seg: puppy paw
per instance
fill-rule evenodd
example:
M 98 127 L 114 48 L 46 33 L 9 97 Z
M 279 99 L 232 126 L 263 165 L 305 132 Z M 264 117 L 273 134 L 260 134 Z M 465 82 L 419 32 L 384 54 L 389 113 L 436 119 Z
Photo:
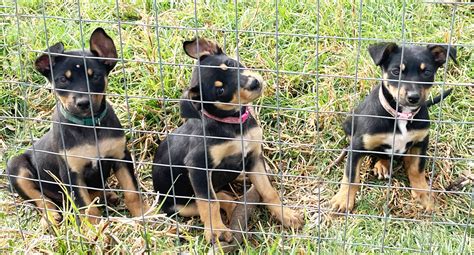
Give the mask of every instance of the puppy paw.
M 225 226 L 226 225 L 223 225 L 219 226 L 212 226 L 212 231 L 210 226 L 205 226 L 205 229 L 206 228 L 204 232 L 205 238 L 208 243 L 214 243 L 218 241 L 231 243 L 229 242 L 231 242 L 233 238 L 233 234 L 230 229 Z
M 51 226 L 49 225 L 57 226 L 61 223 L 62 219 L 61 213 L 49 211 L 47 213 L 43 215 L 40 221 L 40 224 L 43 229 L 47 229 Z
M 101 215 L 99 209 L 98 209 L 95 207 L 90 207 L 86 209 L 85 208 L 84 214 L 86 215 L 87 219 L 90 223 L 95 225 L 99 223 L 101 219 Z
M 432 212 L 434 209 L 434 197 L 432 193 L 430 196 L 429 192 L 423 191 L 418 191 L 412 190 L 412 197 L 418 201 L 425 210 L 427 212 Z
M 355 203 L 355 197 L 350 195 L 347 191 L 341 190 L 330 200 L 330 202 L 332 211 L 341 213 L 348 212 L 352 211 L 353 208 Z
M 106 194 L 107 204 L 111 206 L 115 206 L 119 205 L 120 201 L 120 199 L 118 195 L 114 192 L 110 191 L 111 192 L 106 192 Z
M 390 173 L 389 168 L 390 167 L 389 162 L 388 160 L 378 160 L 375 164 L 373 170 L 374 175 L 378 177 L 379 181 L 380 180 L 384 178 L 387 179 L 390 177 Z
M 280 206 L 276 206 L 272 208 L 271 212 L 273 216 L 274 217 L 278 219 L 283 225 L 284 226 L 288 228 L 300 229 L 304 224 L 304 219 L 303 215 L 299 212 L 291 209 L 289 208 L 283 208 Z

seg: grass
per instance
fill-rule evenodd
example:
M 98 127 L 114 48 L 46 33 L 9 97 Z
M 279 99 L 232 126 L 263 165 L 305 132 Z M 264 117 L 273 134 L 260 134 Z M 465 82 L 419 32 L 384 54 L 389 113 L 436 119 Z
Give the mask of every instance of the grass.
M 450 62 L 445 78 L 440 71 L 436 80 L 454 84 L 471 84 L 471 86 L 456 86 L 454 92 L 441 106 L 431 107 L 431 116 L 447 122 L 432 123 L 429 154 L 440 158 L 429 162 L 427 168 L 435 189 L 442 190 L 465 171 L 472 171 L 472 157 L 474 130 L 472 81 L 474 76 L 474 17 L 471 6 L 457 5 L 451 36 L 450 31 L 453 6 L 407 1 L 402 30 L 403 5 L 396 1 L 373 1 L 365 3 L 361 13 L 358 1 L 320 1 L 318 22 L 318 5 L 312 1 L 281 1 L 278 5 L 278 37 L 275 36 L 275 3 L 268 1 L 250 1 L 238 4 L 236 10 L 233 1 L 198 1 L 195 18 L 193 4 L 161 0 L 155 8 L 150 0 L 127 3 L 80 1 L 81 24 L 78 20 L 78 4 L 68 1 L 17 1 L 19 17 L 15 17 L 15 2 L 3 0 L 1 29 L 0 136 L 0 175 L 5 178 L 4 166 L 7 159 L 29 147 L 32 139 L 40 138 L 47 130 L 55 99 L 43 77 L 33 70 L 33 62 L 39 51 L 46 48 L 45 24 L 49 45 L 61 40 L 69 49 L 82 47 L 81 27 L 86 48 L 89 34 L 98 26 L 102 26 L 115 41 L 125 62 L 118 64 L 110 77 L 109 98 L 127 131 L 130 146 L 137 161 L 137 173 L 145 190 L 151 191 L 150 161 L 158 140 L 181 123 L 177 101 L 163 99 L 178 99 L 189 82 L 191 67 L 178 65 L 194 63 L 182 51 L 182 41 L 195 36 L 195 27 L 201 28 L 199 35 L 214 39 L 230 54 L 237 54 L 246 66 L 259 69 L 267 82 L 265 94 L 256 104 L 264 132 L 265 152 L 273 172 L 286 175 L 283 179 L 275 178 L 276 186 L 283 191 L 285 203 L 305 211 L 307 222 L 303 230 L 294 233 L 282 229 L 263 208 L 251 221 L 251 230 L 255 233 L 240 253 L 304 253 L 308 252 L 335 253 L 379 253 L 382 246 L 389 253 L 429 252 L 438 253 L 469 253 L 473 248 L 471 185 L 464 187 L 461 194 L 439 193 L 437 200 L 437 212 L 426 216 L 409 195 L 407 178 L 398 167 L 389 190 L 376 186 L 388 183 L 376 179 L 370 171 L 363 172 L 364 189 L 359 193 L 356 211 L 348 217 L 330 218 L 327 212 L 327 202 L 336 191 L 342 174 L 342 166 L 327 173 L 326 167 L 347 143 L 340 126 L 348 111 L 369 92 L 376 82 L 368 79 L 381 76 L 366 51 L 367 46 L 375 41 L 349 39 L 358 37 L 400 42 L 404 36 L 407 42 L 451 42 L 467 46 L 458 48 L 458 66 Z M 4 192 L 0 192 L 0 252 L 41 252 L 80 253 L 108 251 L 140 252 L 148 249 L 154 253 L 186 251 L 202 253 L 209 248 L 203 238 L 199 219 L 180 219 L 180 233 L 185 237 L 179 241 L 175 236 L 174 220 L 158 215 L 144 226 L 119 217 L 127 210 L 117 207 L 110 222 L 98 227 L 78 225 L 73 216 L 52 234 L 44 234 L 39 227 L 39 215 L 26 203 L 10 192 L 7 179 L 2 178 L 0 184 Z M 434 86 L 433 94 L 439 91 L 439 86 Z M 122 21 L 119 34 L 118 18 Z

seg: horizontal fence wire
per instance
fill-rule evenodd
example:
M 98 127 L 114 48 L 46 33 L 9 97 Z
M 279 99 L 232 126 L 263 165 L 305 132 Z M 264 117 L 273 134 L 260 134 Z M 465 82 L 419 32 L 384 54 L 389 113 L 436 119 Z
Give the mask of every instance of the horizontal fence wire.
M 364 252 L 441 253 L 446 252 L 435 231 L 425 231 L 419 239 L 393 243 L 394 231 L 409 231 L 414 226 L 462 229 L 462 241 L 453 253 L 472 253 L 472 207 L 474 196 L 472 185 L 460 190 L 447 190 L 448 181 L 438 176 L 438 168 L 464 168 L 471 173 L 474 164 L 472 139 L 474 122 L 472 115 L 472 77 L 465 79 L 450 79 L 448 60 L 437 72 L 437 81 L 433 82 L 433 95 L 451 88 L 469 92 L 466 108 L 460 107 L 456 111 L 469 110 L 457 120 L 446 116 L 447 104 L 457 104 L 443 100 L 431 111 L 431 120 L 414 120 L 431 124 L 430 141 L 427 155 L 404 153 L 358 150 L 341 133 L 343 119 L 352 119 L 351 138 L 356 117 L 396 120 L 388 133 L 396 133 L 398 118 L 354 113 L 355 109 L 374 85 L 389 82 L 427 85 L 423 82 L 399 79 L 386 79 L 362 70 L 370 63 L 364 47 L 368 44 L 390 41 L 397 42 L 403 52 L 409 46 L 441 45 L 453 50 L 471 52 L 471 60 L 466 56 L 460 64 L 471 65 L 473 42 L 457 42 L 455 27 L 460 10 L 472 10 L 473 2 L 426 1 L 418 4 L 429 6 L 443 6 L 451 15 L 443 43 L 428 39 L 414 39 L 407 22 L 413 14 L 406 10 L 413 4 L 402 1 L 401 30 L 396 40 L 363 37 L 364 11 L 369 4 L 362 0 L 350 2 L 356 26 L 351 36 L 320 35 L 324 3 L 318 0 L 310 3 L 316 11 L 316 21 L 306 33 L 281 31 L 285 23 L 285 2 L 276 0 L 267 14 L 273 21 L 270 28 L 240 27 L 241 8 L 246 8 L 247 4 L 239 1 L 223 1 L 229 9 L 217 10 L 228 13 L 232 29 L 203 25 L 201 9 L 209 2 L 190 1 L 189 22 L 173 25 L 161 24 L 160 15 L 166 14 L 161 2 L 155 0 L 146 3 L 151 20 L 130 21 L 123 18 L 123 5 L 139 8 L 139 4 L 111 1 L 104 17 L 90 17 L 82 1 L 67 2 L 78 12 L 65 15 L 46 12 L 53 1 L 42 1 L 35 13 L 25 11 L 27 2 L 7 1 L 0 4 L 3 40 L 1 47 L 3 65 L 0 93 L 21 95 L 15 102 L 0 102 L 0 139 L 3 164 L 0 168 L 0 186 L 10 195 L 2 195 L 0 211 L 14 225 L 0 224 L 0 229 L 8 233 L 18 232 L 20 237 L 6 234 L 13 242 L 19 243 L 23 252 L 30 252 L 31 237 L 39 235 L 31 221 L 39 222 L 41 213 L 35 214 L 36 203 L 47 204 L 48 188 L 58 180 L 12 174 L 6 171 L 7 160 L 20 153 L 29 152 L 37 176 L 42 176 L 35 155 L 45 155 L 63 159 L 68 166 L 71 160 L 85 160 L 97 163 L 98 169 L 103 187 L 97 188 L 72 183 L 76 173 L 66 171 L 63 194 L 74 194 L 76 189 L 87 188 L 86 192 L 100 192 L 105 199 L 101 204 L 108 204 L 108 192 L 137 194 L 153 207 L 146 213 L 142 207 L 142 216 L 131 218 L 121 208 L 105 205 L 95 239 L 87 228 L 69 225 L 63 227 L 73 229 L 74 237 L 40 234 L 43 242 L 65 240 L 84 251 L 95 252 L 99 246 L 116 251 L 131 249 L 135 252 L 153 253 L 158 251 L 185 252 L 189 250 L 200 253 L 206 249 L 203 230 L 220 231 L 212 219 L 221 215 L 210 215 L 210 229 L 203 226 L 198 216 L 190 220 L 177 214 L 167 215 L 160 211 L 161 199 L 172 198 L 175 208 L 179 208 L 178 200 L 183 199 L 204 202 L 210 213 L 214 202 L 243 205 L 245 222 L 242 230 L 232 229 L 232 233 L 251 234 L 245 245 L 260 248 L 275 244 L 272 251 L 281 253 L 305 251 L 312 253 L 343 252 Z M 216 102 L 204 100 L 201 86 L 199 100 L 185 99 L 179 95 L 186 87 L 172 88 L 189 82 L 191 70 L 195 68 L 199 84 L 206 83 L 200 68 L 221 68 L 164 56 L 170 31 L 187 33 L 182 40 L 213 35 L 226 53 L 232 47 L 237 62 L 245 64 L 250 45 L 240 44 L 248 37 L 268 37 L 274 40 L 274 53 L 264 52 L 273 65 L 226 67 L 237 72 L 237 89 L 241 91 L 240 70 L 260 73 L 272 82 L 262 101 L 250 103 L 222 103 L 226 106 L 251 106 L 263 131 L 263 139 L 249 139 L 243 135 L 244 127 L 240 121 L 240 135 L 234 138 L 209 135 L 202 124 L 202 135 L 172 133 L 183 121 L 179 114 L 179 103 L 190 102 L 202 106 Z M 205 168 L 173 163 L 169 142 L 163 145 L 164 138 L 201 138 L 206 149 L 213 140 L 240 143 L 242 168 L 247 168 L 246 144 L 258 143 L 263 145 L 265 173 L 247 173 L 268 176 L 281 199 L 281 204 L 247 201 L 250 179 L 246 178 L 232 190 L 237 200 L 212 199 L 214 188 L 208 187 L 207 198 L 189 197 L 175 194 L 180 187 L 173 185 L 167 194 L 156 193 L 151 182 L 151 168 L 155 166 L 168 167 L 173 179 L 173 168 L 185 168 L 189 171 L 204 172 L 208 180 L 212 180 L 213 167 L 208 150 L 204 150 Z M 93 92 L 87 74 L 87 91 L 59 88 L 41 83 L 33 69 L 33 58 L 42 55 L 83 59 L 85 73 L 90 60 L 115 61 L 117 65 L 109 77 L 123 77 L 110 79 L 107 92 Z M 360 189 L 355 204 L 363 203 L 359 198 L 378 191 L 378 201 L 345 213 L 333 211 L 328 201 L 341 185 L 342 167 L 329 168 L 331 162 L 344 151 L 349 159 L 355 152 L 389 156 L 389 178 L 384 182 L 371 180 L 368 173 L 361 173 L 363 182 L 352 184 Z M 416 207 L 416 202 L 394 200 L 394 196 L 425 190 L 409 186 L 398 163 L 400 156 L 416 156 L 425 160 L 429 192 L 447 203 L 457 201 L 448 197 L 460 197 L 465 205 L 457 217 L 437 211 L 416 213 L 402 207 Z M 86 94 L 90 101 L 97 96 L 107 96 L 123 127 L 90 126 L 51 120 L 53 110 L 59 111 L 61 101 L 58 93 Z M 80 51 L 86 51 L 90 27 L 106 26 L 106 32 L 112 35 L 118 54 L 116 58 L 49 52 L 58 36 L 53 23 L 74 24 L 75 32 Z M 44 150 L 34 144 L 53 125 L 59 127 L 58 145 L 65 148 L 69 137 L 63 133 L 63 127 L 94 130 L 93 152 L 86 155 Z M 286 49 L 281 41 L 287 38 L 310 39 L 314 46 L 315 69 L 293 70 L 284 68 Z M 355 63 L 343 74 L 320 71 L 324 60 L 323 46 L 342 41 L 350 43 Z M 101 130 L 125 132 L 131 159 L 102 158 L 98 134 Z M 137 191 L 126 190 L 115 180 L 104 178 L 103 165 L 132 164 L 138 179 Z M 149 43 L 153 45 L 148 60 L 129 53 L 128 34 L 130 28 L 149 29 L 154 36 Z M 282 216 L 289 208 L 305 214 L 305 226 L 299 230 L 288 230 L 277 221 L 264 222 L 270 217 L 264 206 L 278 206 Z M 307 80 L 312 94 L 302 99 L 307 101 L 301 105 L 287 103 L 287 76 Z M 38 183 L 42 199 L 25 201 L 19 198 L 11 184 L 12 180 Z M 349 97 L 328 102 L 325 98 L 325 80 L 333 81 L 344 80 L 344 91 Z M 451 129 L 455 132 L 467 132 L 466 145 L 456 145 L 454 149 L 463 149 L 462 153 L 445 153 L 447 144 L 456 143 L 445 138 L 444 132 Z M 154 75 L 154 94 L 146 94 L 127 78 L 134 75 Z M 66 203 L 44 210 L 59 213 L 69 220 L 85 215 L 83 211 L 67 207 Z M 157 146 L 167 146 L 169 164 L 153 163 L 153 155 Z M 369 224 L 378 224 L 372 240 L 356 238 L 357 228 L 371 232 Z M 292 121 L 303 121 L 307 132 L 299 137 L 291 133 Z M 158 73 L 139 73 L 129 69 L 144 66 L 152 65 Z M 30 21 L 38 30 L 35 39 L 28 39 L 27 25 Z M 116 233 L 125 227 L 138 240 L 131 240 Z M 257 204 L 262 208 L 256 215 L 247 215 L 247 208 Z M 220 173 L 241 174 L 240 170 L 218 168 Z M 342 100 L 351 107 L 342 109 L 336 105 Z M 188 80 L 183 82 L 167 79 L 169 75 Z M 156 238 L 168 238 L 160 249 Z M 0 251 L 18 251 L 18 248 L 0 247 Z M 157 121 L 158 125 L 148 125 L 146 117 Z M 333 136 L 323 133 L 323 129 L 331 129 Z M 54 73 L 53 63 L 50 59 L 51 77 Z M 363 208 L 377 205 L 377 211 Z M 369 168 L 370 162 L 364 161 L 363 168 Z M 463 174 L 458 169 L 451 177 Z M 99 236 L 102 231 L 108 235 L 105 239 Z M 222 253 L 211 248 L 208 253 Z M 97 115 L 91 106 L 91 116 Z M 397 143 L 392 135 L 392 147 Z M 304 158 L 310 153 L 316 158 Z M 345 160 L 340 165 L 353 163 Z M 367 225 L 357 224 L 366 221 Z

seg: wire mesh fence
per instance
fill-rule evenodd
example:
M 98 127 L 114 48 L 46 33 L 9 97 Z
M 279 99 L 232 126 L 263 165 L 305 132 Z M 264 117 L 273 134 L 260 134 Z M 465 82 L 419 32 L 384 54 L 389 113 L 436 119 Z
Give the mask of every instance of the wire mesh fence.
M 171 147 L 180 145 L 162 142 L 175 136 L 185 140 L 202 138 L 205 147 L 217 140 L 221 143 L 232 142 L 241 150 L 239 163 L 246 169 L 246 151 L 252 143 L 262 144 L 266 173 L 281 199 L 281 204 L 248 200 L 250 180 L 242 177 L 227 190 L 245 221 L 242 228 L 230 232 L 252 234 L 240 249 L 245 253 L 262 252 L 301 253 L 375 252 L 472 253 L 472 181 L 474 120 L 472 112 L 474 27 L 473 3 L 467 2 L 418 2 L 310 1 L 304 2 L 282 1 L 268 2 L 213 1 L 175 2 L 148 1 L 140 2 L 114 1 L 99 3 L 84 1 L 3 1 L 1 5 L 2 33 L 2 73 L 0 101 L 0 148 L 2 152 L 1 185 L 2 251 L 31 252 L 37 251 L 146 252 L 202 252 L 208 250 L 200 218 L 163 214 L 161 198 L 171 197 L 174 201 L 191 197 L 180 196 L 176 189 L 190 189 L 176 184 L 167 192 L 155 192 L 152 181 L 152 167 L 183 167 L 172 160 L 169 164 L 153 163 L 153 156 L 160 146 L 168 146 L 168 159 L 173 158 Z M 354 109 L 376 85 L 386 81 L 368 54 L 367 47 L 371 44 L 388 41 L 397 43 L 403 51 L 413 45 L 439 44 L 450 50 L 457 48 L 457 65 L 449 61 L 437 71 L 432 96 L 453 87 L 453 94 L 430 109 L 430 137 L 425 168 L 429 189 L 435 198 L 435 209 L 428 213 L 409 194 L 417 188 L 412 188 L 399 160 L 405 153 L 370 151 L 389 156 L 390 175 L 387 180 L 379 180 L 372 174 L 369 159 L 362 162 L 360 190 L 357 196 L 355 210 L 335 216 L 329 201 L 339 188 L 346 160 L 338 167 L 328 167 L 350 143 L 342 129 L 343 119 L 359 117 L 394 118 L 354 113 Z M 45 231 L 39 226 L 41 215 L 35 208 L 38 202 L 21 199 L 11 185 L 12 180 L 39 180 L 31 177 L 6 171 L 6 161 L 26 151 L 36 155 L 54 155 L 70 165 L 69 159 L 86 161 L 100 173 L 97 178 L 108 185 L 88 189 L 104 195 L 97 203 L 110 204 L 108 192 L 116 192 L 125 203 L 130 192 L 119 177 L 104 179 L 102 171 L 111 164 L 132 164 L 137 180 L 137 193 L 152 209 L 140 208 L 140 216 L 132 218 L 123 202 L 103 207 L 98 225 L 81 224 L 75 220 L 85 212 L 69 202 L 84 185 L 62 184 L 63 205 L 48 209 L 62 213 L 63 224 Z M 244 66 L 226 66 L 230 70 L 238 70 L 237 91 L 241 89 L 240 71 L 252 71 L 260 74 L 265 82 L 263 93 L 252 105 L 251 115 L 255 117 L 264 135 L 258 139 L 244 135 L 245 123 L 239 122 L 239 136 L 227 137 L 209 135 L 202 124 L 202 132 L 172 133 L 187 122 L 180 115 L 180 103 L 189 102 L 203 106 L 216 102 L 203 100 L 202 85 L 199 99 L 189 100 L 182 96 L 191 84 L 192 70 L 220 69 L 219 65 L 203 65 L 186 56 L 182 42 L 196 37 L 205 38 L 220 45 L 223 52 Z M 60 94 L 78 91 L 51 85 L 35 70 L 35 59 L 42 54 L 82 60 L 85 73 L 92 60 L 118 62 L 109 75 L 106 91 L 96 91 L 90 85 L 91 75 L 86 75 L 86 90 L 78 93 L 89 98 L 106 97 L 122 125 L 114 127 L 94 122 L 91 126 L 52 119 L 53 111 L 60 112 L 63 102 Z M 75 138 L 64 134 L 62 129 L 75 128 L 92 131 L 77 154 L 70 155 L 71 150 L 36 149 L 35 143 L 53 126 L 59 127 L 55 143 L 66 149 Z M 98 27 L 102 27 L 113 40 L 118 53 L 115 57 L 79 54 L 72 56 L 66 52 L 73 49 L 89 50 L 89 36 Z M 111 158 L 98 156 L 106 149 L 115 149 L 116 144 L 103 144 L 98 133 L 111 131 L 124 132 L 130 157 Z M 278 206 L 282 213 L 290 207 L 304 216 L 304 225 L 301 229 L 285 228 L 264 206 L 254 211 L 253 204 Z M 67 175 L 39 181 L 42 204 L 49 195 L 42 186 L 75 179 L 72 166 Z M 187 169 L 205 172 L 209 180 L 213 171 L 208 150 L 203 150 L 204 168 L 186 165 Z M 192 198 L 206 203 L 209 211 L 216 200 L 225 204 L 229 199 Z M 50 47 L 59 41 L 64 43 L 66 53 L 51 52 Z M 236 170 L 218 168 L 222 174 L 240 173 Z M 237 101 L 226 105 L 246 106 L 239 96 Z M 208 77 L 197 71 L 199 85 Z M 38 172 L 42 171 L 33 156 L 31 163 Z M 348 146 L 348 154 L 363 152 Z M 90 116 L 97 116 L 97 109 L 90 107 Z M 207 198 L 215 191 L 208 187 Z M 387 132 L 396 133 L 394 124 Z M 401 77 L 390 82 L 403 82 Z M 224 250 L 209 250 L 215 254 Z

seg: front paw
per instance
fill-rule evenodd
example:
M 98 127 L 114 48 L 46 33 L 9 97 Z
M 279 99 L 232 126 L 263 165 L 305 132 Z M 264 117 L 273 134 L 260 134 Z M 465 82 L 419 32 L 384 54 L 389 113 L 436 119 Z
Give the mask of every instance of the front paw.
M 214 243 L 218 240 L 219 241 L 226 242 L 230 243 L 231 242 L 233 238 L 233 234 L 230 229 L 225 226 L 226 225 L 222 225 L 220 226 L 212 226 L 212 230 L 211 231 L 211 226 L 205 226 L 205 228 L 204 232 L 205 238 L 208 243 Z
M 378 160 L 375 164 L 373 170 L 374 175 L 378 177 L 379 181 L 380 180 L 384 178 L 387 179 L 390 177 L 390 173 L 389 168 L 390 167 L 389 162 L 388 160 Z
M 95 207 L 90 207 L 86 209 L 85 209 L 84 213 L 87 217 L 87 219 L 90 223 L 95 225 L 99 223 L 101 219 L 101 214 L 99 210 Z
M 346 190 L 340 190 L 330 201 L 332 211 L 343 213 L 352 211 L 353 208 L 355 203 L 355 197 L 350 195 Z
M 434 197 L 432 193 L 430 196 L 430 193 L 425 191 L 420 191 L 412 190 L 412 197 L 418 201 L 419 201 L 422 206 L 425 210 L 427 212 L 432 212 L 434 209 Z
M 272 215 L 280 221 L 283 225 L 284 226 L 288 228 L 300 229 L 304 224 L 304 218 L 302 214 L 300 212 L 293 210 L 289 208 L 283 208 L 280 206 L 274 206 L 271 211 Z
M 57 226 L 61 223 L 62 219 L 62 217 L 60 213 L 59 212 L 47 211 L 42 217 L 40 221 L 40 224 L 43 229 L 47 229 L 51 226 L 49 225 Z

